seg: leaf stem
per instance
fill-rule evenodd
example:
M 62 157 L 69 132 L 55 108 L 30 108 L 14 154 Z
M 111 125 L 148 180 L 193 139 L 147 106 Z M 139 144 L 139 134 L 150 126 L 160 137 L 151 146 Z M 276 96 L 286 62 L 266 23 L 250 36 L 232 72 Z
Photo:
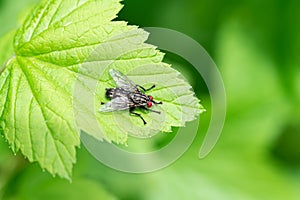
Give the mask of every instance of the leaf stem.
M 0 75 L 1 75 L 5 68 L 6 67 L 6 63 L 4 64 L 0 67 Z
M 9 57 L 7 61 L 2 65 L 1 64 L 0 71 L 0 76 L 2 73 L 5 69 L 10 60 L 16 56 L 14 53 L 13 55 Z

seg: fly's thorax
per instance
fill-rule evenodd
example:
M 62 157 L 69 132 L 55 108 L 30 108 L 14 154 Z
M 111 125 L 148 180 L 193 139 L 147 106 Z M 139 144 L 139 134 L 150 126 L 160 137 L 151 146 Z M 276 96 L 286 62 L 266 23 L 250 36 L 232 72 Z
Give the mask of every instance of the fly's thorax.
M 139 93 L 130 93 L 129 95 L 131 100 L 137 105 L 142 106 L 146 106 L 148 101 L 149 101 L 149 100 L 148 96 L 142 93 L 138 92 Z

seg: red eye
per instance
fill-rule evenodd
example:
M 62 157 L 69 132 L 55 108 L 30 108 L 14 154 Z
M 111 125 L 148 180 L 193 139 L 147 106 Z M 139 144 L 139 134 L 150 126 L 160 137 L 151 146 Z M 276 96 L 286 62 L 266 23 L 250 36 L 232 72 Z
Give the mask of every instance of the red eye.
M 152 102 L 153 98 L 152 95 L 151 97 L 150 95 L 149 98 Z
M 147 105 L 149 107 L 151 107 L 153 105 L 152 102 L 148 102 Z

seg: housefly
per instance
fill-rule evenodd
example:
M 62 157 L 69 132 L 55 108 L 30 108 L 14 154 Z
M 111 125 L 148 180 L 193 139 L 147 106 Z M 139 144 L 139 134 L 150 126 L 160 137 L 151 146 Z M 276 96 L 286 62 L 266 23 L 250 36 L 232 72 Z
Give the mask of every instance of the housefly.
M 110 99 L 110 101 L 104 104 L 103 102 L 98 111 L 105 112 L 110 112 L 124 110 L 129 109 L 130 113 L 137 116 L 142 119 L 145 126 L 147 124 L 141 114 L 135 112 L 135 109 L 138 108 L 146 110 L 160 114 L 161 112 L 149 109 L 155 104 L 162 104 L 162 102 L 156 102 L 151 95 L 147 95 L 143 92 L 151 91 L 150 90 L 156 87 L 153 85 L 147 89 L 141 86 L 136 84 L 123 74 L 119 71 L 114 69 L 110 69 L 110 74 L 116 83 L 117 87 L 115 88 L 106 88 L 106 94 L 105 92 L 106 97 Z

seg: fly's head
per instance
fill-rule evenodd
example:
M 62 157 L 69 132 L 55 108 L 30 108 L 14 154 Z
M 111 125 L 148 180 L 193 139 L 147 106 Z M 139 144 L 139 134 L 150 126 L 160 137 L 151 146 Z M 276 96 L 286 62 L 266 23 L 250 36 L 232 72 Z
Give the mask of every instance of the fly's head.
M 162 104 L 162 102 L 158 102 L 154 101 L 153 96 L 149 95 L 147 99 L 147 107 L 149 108 L 153 106 L 153 104 Z
M 147 107 L 149 108 L 153 106 L 153 102 L 151 101 L 153 101 L 153 97 L 152 96 L 148 96 Z

